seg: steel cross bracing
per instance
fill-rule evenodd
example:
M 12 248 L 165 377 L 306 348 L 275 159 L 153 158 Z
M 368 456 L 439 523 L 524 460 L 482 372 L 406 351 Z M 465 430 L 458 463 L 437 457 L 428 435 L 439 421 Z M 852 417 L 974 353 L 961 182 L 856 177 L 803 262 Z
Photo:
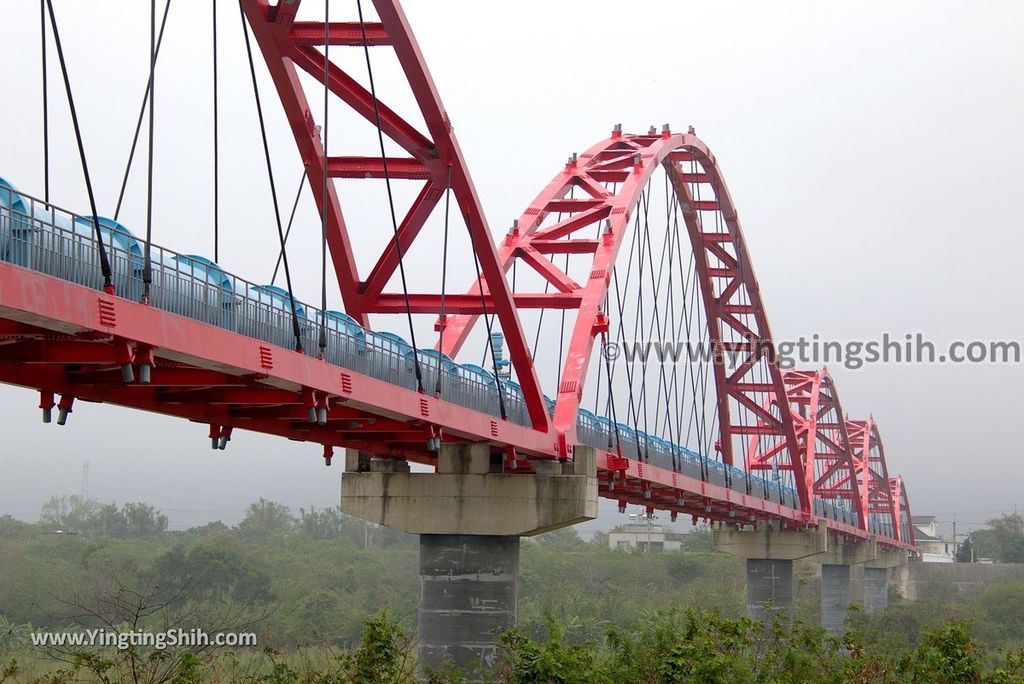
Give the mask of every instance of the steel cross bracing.
M 621 249 L 652 177 L 663 172 L 690 241 L 707 335 L 717 350 L 712 366 L 717 457 L 729 466 L 740 459 L 745 473 L 791 477 L 799 497 L 795 504 L 774 501 L 748 483 L 717 483 L 604 448 L 597 455 L 602 496 L 704 519 L 735 522 L 774 520 L 782 527 L 803 528 L 824 520 L 831 532 L 910 549 L 914 544 L 906 487 L 899 477 L 890 477 L 875 422 L 846 420 L 833 381 L 826 371 L 782 371 L 736 210 L 715 157 L 695 134 L 663 131 L 632 135 L 616 131 L 562 167 L 496 246 L 444 109 L 400 5 L 392 0 L 375 0 L 379 23 L 331 23 L 326 32 L 331 46 L 389 46 L 399 58 L 427 129 L 421 132 L 332 63 L 326 70 L 327 89 L 345 105 L 375 124 L 408 155 L 385 159 L 351 155 L 325 155 L 298 73 L 324 81 L 324 23 L 294 21 L 300 2 L 271 5 L 265 0 L 243 0 L 243 10 L 274 81 L 319 208 L 326 208 L 328 244 L 347 313 L 364 326 L 370 313 L 443 313 L 441 292 L 386 292 L 402 253 L 412 244 L 449 186 L 472 237 L 482 285 L 444 298 L 442 351 L 455 357 L 481 315 L 494 315 L 504 334 L 529 417 L 523 425 L 268 342 L 18 265 L 0 261 L 0 381 L 40 389 L 41 407 L 72 409 L 75 400 L 106 402 L 181 417 L 210 426 L 210 437 L 222 444 L 236 427 L 322 444 L 327 456 L 334 447 L 349 447 L 430 464 L 436 460 L 428 445 L 433 440 L 486 442 L 525 472 L 531 459 L 571 459 L 583 395 L 597 338 L 612 325 L 605 305 Z M 368 275 L 358 273 L 340 202 L 330 178 L 381 178 L 386 172 L 391 179 L 421 183 L 419 194 Z M 528 308 L 575 312 L 552 413 L 548 412 L 519 317 Z M 520 260 L 546 282 L 545 291 L 512 291 L 504 275 Z M 591 260 L 585 278 L 574 278 L 552 258 L 566 253 Z M 121 371 L 130 364 L 152 368 L 148 384 L 124 381 Z M 855 513 L 852 523 L 827 517 L 821 502 L 837 502 Z

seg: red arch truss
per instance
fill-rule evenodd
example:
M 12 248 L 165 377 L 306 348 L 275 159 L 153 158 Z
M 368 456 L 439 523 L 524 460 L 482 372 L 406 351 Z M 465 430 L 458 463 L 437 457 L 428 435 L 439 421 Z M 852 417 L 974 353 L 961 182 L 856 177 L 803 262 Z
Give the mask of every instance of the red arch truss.
M 797 438 L 804 465 L 805 486 L 819 499 L 844 502 L 857 516 L 858 521 L 862 520 L 860 488 L 843 411 L 835 385 L 827 370 L 817 371 L 788 371 L 784 374 L 789 405 L 796 427 Z
M 899 527 L 897 510 L 891 489 L 884 449 L 877 425 L 872 417 L 867 420 L 847 420 L 847 430 L 851 440 L 851 450 L 858 475 L 861 500 L 862 528 L 874 532 L 895 535 Z

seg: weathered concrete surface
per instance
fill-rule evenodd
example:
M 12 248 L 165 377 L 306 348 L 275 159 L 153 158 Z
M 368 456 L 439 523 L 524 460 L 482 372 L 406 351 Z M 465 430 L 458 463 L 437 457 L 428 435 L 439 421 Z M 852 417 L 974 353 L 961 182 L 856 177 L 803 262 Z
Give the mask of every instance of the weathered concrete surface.
M 821 569 L 821 624 L 823 629 L 832 634 L 842 634 L 845 630 L 845 624 L 851 599 L 850 565 L 836 564 L 822 564 Z
M 888 604 L 888 576 L 889 570 L 885 568 L 865 567 L 863 577 L 863 600 L 865 611 L 869 615 L 884 611 Z
M 547 471 L 560 474 L 518 474 L 493 472 L 489 449 L 486 445 L 455 444 L 442 446 L 437 473 L 383 472 L 345 472 L 342 478 L 342 510 L 347 514 L 407 533 L 506 536 L 528 536 L 596 518 L 598 503 L 595 451 L 577 446 L 572 464 L 546 463 Z
M 420 564 L 421 594 L 418 617 L 419 663 L 421 679 L 425 680 L 428 669 L 438 670 L 447 665 L 455 665 L 468 675 L 471 681 L 491 681 L 491 671 L 497 660 L 497 642 L 501 633 L 515 625 L 518 588 L 519 537 L 467 535 L 421 535 L 420 540 Z
M 747 616 L 754 620 L 764 621 L 779 613 L 790 613 L 793 605 L 793 561 L 762 558 L 747 558 L 746 566 Z
M 729 553 L 743 559 L 797 560 L 820 555 L 827 551 L 829 540 L 824 527 L 804 531 L 782 530 L 770 528 L 765 524 L 753 529 L 749 528 L 742 529 L 726 527 L 712 530 L 712 547 L 717 551 Z
M 930 584 L 951 584 L 957 591 L 967 591 L 1007 581 L 1024 579 L 1024 564 L 1000 563 L 1001 564 L 936 563 L 910 562 L 905 568 L 899 569 L 893 579 L 904 598 L 908 600 L 916 600 L 922 590 Z
M 839 565 L 853 565 L 879 563 L 885 567 L 891 567 L 906 561 L 905 554 L 897 555 L 880 548 L 875 540 L 851 540 L 842 535 L 829 535 L 824 525 L 814 529 L 802 530 L 782 530 L 761 524 L 754 528 L 733 528 L 727 527 L 713 530 L 713 547 L 718 551 L 730 553 L 741 558 L 763 558 L 785 560 L 812 560 L 817 563 Z

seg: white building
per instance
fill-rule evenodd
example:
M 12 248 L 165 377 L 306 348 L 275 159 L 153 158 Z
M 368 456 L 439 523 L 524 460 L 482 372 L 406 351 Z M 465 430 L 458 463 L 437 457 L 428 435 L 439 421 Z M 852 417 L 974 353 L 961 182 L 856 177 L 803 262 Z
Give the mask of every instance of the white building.
M 935 516 L 925 515 L 923 516 L 913 516 L 912 520 L 918 552 L 922 562 L 945 563 L 955 562 L 955 558 L 958 548 L 957 542 L 944 539 L 939 533 L 938 528 L 939 522 Z
M 613 549 L 668 550 L 679 550 L 685 535 L 681 533 L 668 532 L 660 525 L 650 525 L 642 523 L 622 525 L 608 533 L 608 546 Z

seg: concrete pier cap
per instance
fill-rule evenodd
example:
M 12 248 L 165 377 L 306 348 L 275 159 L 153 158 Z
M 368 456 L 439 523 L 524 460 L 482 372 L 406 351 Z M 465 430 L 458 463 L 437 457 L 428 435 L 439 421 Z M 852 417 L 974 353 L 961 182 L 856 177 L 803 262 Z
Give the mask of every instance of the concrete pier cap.
M 727 527 L 713 530 L 712 544 L 715 550 L 730 553 L 743 559 L 808 560 L 825 565 L 853 565 L 883 563 L 885 567 L 892 567 L 900 562 L 898 555 L 880 547 L 875 539 L 853 540 L 843 535 L 830 535 L 823 520 L 818 526 L 802 530 L 779 529 L 763 523 L 751 528 Z M 906 563 L 905 554 L 901 562 Z
M 392 459 L 369 459 L 351 450 L 346 457 L 346 471 L 342 477 L 341 509 L 347 514 L 406 533 L 508 536 L 530 536 L 596 518 L 598 507 L 596 453 L 592 448 L 576 446 L 571 462 L 536 462 L 535 474 L 501 473 L 501 459 L 493 464 L 488 444 L 443 444 L 439 453 L 437 472 L 412 473 L 403 461 Z

